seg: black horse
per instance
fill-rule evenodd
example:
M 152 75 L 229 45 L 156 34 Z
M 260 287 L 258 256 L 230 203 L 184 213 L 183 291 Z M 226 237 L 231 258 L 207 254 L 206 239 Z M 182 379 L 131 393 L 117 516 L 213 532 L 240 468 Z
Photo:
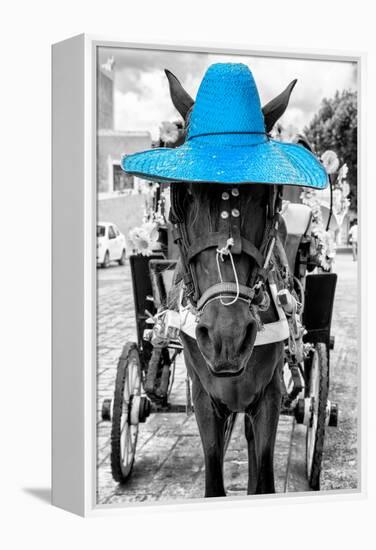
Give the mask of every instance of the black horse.
M 259 314 L 245 299 L 229 300 L 208 299 L 201 309 L 194 339 L 182 333 L 185 361 L 192 384 L 192 397 L 205 457 L 206 486 L 205 497 L 224 496 L 223 463 L 226 448 L 237 412 L 245 412 L 245 433 L 248 445 L 249 471 L 248 494 L 275 492 L 273 456 L 281 402 L 281 373 L 284 351 L 283 342 L 254 346 L 260 320 L 265 324 L 279 319 L 272 303 Z M 230 258 L 228 254 L 218 258 L 217 246 L 198 246 L 192 258 L 187 258 L 183 248 L 181 254 L 183 264 L 188 262 L 195 277 L 191 283 L 197 296 L 204 296 L 219 280 L 219 268 L 221 280 L 246 288 L 259 266 L 257 251 L 265 255 L 265 235 L 270 224 L 270 211 L 275 209 L 280 194 L 276 187 L 256 184 L 229 186 L 209 184 L 172 185 L 172 222 L 179 222 L 188 243 L 202 243 L 221 230 L 221 201 L 227 192 L 239 211 L 239 235 L 248 244 L 248 252 L 244 250 Z M 166 70 L 172 102 L 187 123 L 194 102 L 173 74 Z M 264 107 L 265 131 L 269 133 L 287 106 L 295 80 L 283 92 Z M 264 293 L 270 292 L 266 286 Z

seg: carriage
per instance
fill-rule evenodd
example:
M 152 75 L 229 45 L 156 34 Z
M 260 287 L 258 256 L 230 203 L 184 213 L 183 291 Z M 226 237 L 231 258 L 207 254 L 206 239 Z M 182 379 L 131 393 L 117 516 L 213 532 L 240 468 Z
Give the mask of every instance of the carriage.
M 153 413 L 183 413 L 190 414 L 193 410 L 190 394 L 190 383 L 187 375 L 186 382 L 186 403 L 172 404 L 169 399 L 174 380 L 176 361 L 183 348 L 178 332 L 179 326 L 175 313 L 167 309 L 169 291 L 173 283 L 173 275 L 178 260 L 168 258 L 169 245 L 167 235 L 172 236 L 167 225 L 160 228 L 160 248 L 150 255 L 134 254 L 129 257 L 134 299 L 137 334 L 137 342 L 126 342 L 119 358 L 113 399 L 104 399 L 102 407 L 102 420 L 112 421 L 111 438 L 111 467 L 114 480 L 124 484 L 131 475 L 136 455 L 137 437 L 140 426 Z M 312 490 L 319 490 L 324 439 L 327 426 L 337 426 L 338 416 L 337 405 L 328 399 L 330 366 L 330 352 L 334 346 L 334 338 L 330 331 L 337 275 L 333 272 L 321 270 L 312 254 L 314 236 L 310 234 L 311 214 L 310 209 L 299 204 L 290 204 L 285 216 L 288 233 L 289 264 L 293 267 L 295 285 L 303 306 L 300 316 L 302 325 L 298 336 L 303 342 L 303 357 L 298 357 L 292 352 L 287 339 L 285 343 L 285 358 L 282 376 L 284 391 L 281 414 L 293 416 L 296 423 L 306 426 L 306 470 L 308 482 Z M 173 319 L 164 317 L 164 326 L 160 326 L 161 312 L 172 314 Z M 164 335 L 159 341 L 154 339 L 156 324 L 158 335 Z M 159 204 L 156 197 L 154 204 Z
M 152 411 L 191 410 L 190 379 L 195 413 L 205 454 L 206 496 L 224 496 L 223 460 L 238 412 L 244 412 L 249 462 L 248 494 L 274 492 L 273 451 L 279 413 L 287 414 L 306 427 L 306 464 L 308 483 L 313 490 L 319 490 L 325 428 L 337 424 L 337 406 L 328 400 L 330 355 L 334 342 L 330 330 L 337 276 L 320 259 L 318 234 L 312 230 L 313 210 L 307 205 L 283 199 L 283 186 L 323 189 L 328 183 L 328 176 L 323 166 L 304 144 L 288 144 L 273 140 L 270 134 L 275 123 L 285 110 L 296 80 L 262 109 L 251 71 L 243 64 L 215 64 L 209 68 L 201 84 L 196 102 L 187 94 L 175 76 L 166 70 L 172 101 L 184 120 L 187 129 L 172 147 L 142 152 L 123 159 L 122 166 L 128 172 L 159 183 L 170 187 L 171 204 L 169 222 L 160 227 L 160 245 L 156 254 L 130 256 L 137 329 L 137 343 L 126 343 L 119 360 L 113 400 L 105 400 L 102 417 L 112 421 L 111 444 L 111 466 L 114 479 L 122 484 L 130 477 L 135 457 L 139 424 L 146 421 Z M 176 407 L 169 402 L 177 356 L 183 351 L 187 370 L 187 403 Z M 173 243 L 178 245 L 179 253 L 175 255 Z

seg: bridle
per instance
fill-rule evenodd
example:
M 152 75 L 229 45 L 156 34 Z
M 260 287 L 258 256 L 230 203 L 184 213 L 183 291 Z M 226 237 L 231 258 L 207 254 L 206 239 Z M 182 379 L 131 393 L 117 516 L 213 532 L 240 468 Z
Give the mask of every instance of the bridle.
M 239 300 L 246 301 L 250 306 L 267 309 L 268 299 L 266 288 L 266 282 L 272 266 L 271 257 L 276 240 L 282 203 L 282 186 L 269 185 L 269 192 L 266 210 L 266 221 L 261 244 L 259 248 L 241 233 L 240 214 L 240 192 L 238 186 L 223 186 L 220 205 L 220 218 L 218 231 L 207 233 L 191 242 L 188 236 L 186 215 L 183 206 L 183 195 L 186 191 L 184 183 L 175 182 L 170 185 L 171 201 L 170 220 L 172 224 L 174 242 L 178 245 L 183 269 L 183 278 L 185 294 L 196 314 L 200 315 L 208 304 L 215 300 L 220 300 L 223 306 L 228 306 Z M 205 250 L 215 248 L 220 282 L 211 286 L 200 295 L 194 261 L 197 255 Z M 233 259 L 233 255 L 239 255 L 244 253 L 254 260 L 256 268 L 252 270 L 245 285 L 239 284 Z M 225 282 L 222 278 L 220 264 L 225 256 L 229 256 L 234 272 L 235 282 Z

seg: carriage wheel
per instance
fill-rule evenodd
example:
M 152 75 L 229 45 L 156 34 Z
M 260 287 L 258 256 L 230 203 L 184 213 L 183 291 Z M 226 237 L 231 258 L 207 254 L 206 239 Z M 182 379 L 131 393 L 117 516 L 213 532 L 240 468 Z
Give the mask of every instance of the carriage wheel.
M 308 386 L 308 396 L 311 400 L 310 421 L 307 428 L 306 447 L 307 475 L 310 487 L 314 490 L 320 490 L 320 479 L 325 430 L 327 411 L 328 390 L 329 378 L 327 349 L 325 344 L 319 343 L 315 347 L 311 357 L 309 381 Z
M 111 466 L 113 478 L 118 482 L 123 483 L 128 479 L 131 474 L 134 462 L 138 432 L 138 426 L 140 419 L 140 404 L 143 403 L 141 395 L 141 369 L 140 360 L 136 343 L 127 343 L 124 347 L 118 363 L 113 405 L 113 413 L 111 437 Z

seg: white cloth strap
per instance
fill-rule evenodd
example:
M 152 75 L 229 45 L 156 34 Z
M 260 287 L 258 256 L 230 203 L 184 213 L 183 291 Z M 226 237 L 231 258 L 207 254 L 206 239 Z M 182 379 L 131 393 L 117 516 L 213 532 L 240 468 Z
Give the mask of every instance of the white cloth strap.
M 284 311 L 278 303 L 277 296 L 277 286 L 273 283 L 269 284 L 272 298 L 278 314 L 279 320 L 271 323 L 264 324 L 263 329 L 264 330 L 258 331 L 255 342 L 255 346 L 265 345 L 282 341 L 289 337 L 289 326 Z M 180 304 L 179 308 L 180 318 L 181 319 L 180 330 L 192 338 L 196 339 L 196 327 L 198 323 L 194 314 L 186 307 L 184 307 Z M 235 286 L 234 283 L 223 283 L 226 284 L 231 284 Z M 240 289 L 242 289 L 242 285 L 240 285 Z

